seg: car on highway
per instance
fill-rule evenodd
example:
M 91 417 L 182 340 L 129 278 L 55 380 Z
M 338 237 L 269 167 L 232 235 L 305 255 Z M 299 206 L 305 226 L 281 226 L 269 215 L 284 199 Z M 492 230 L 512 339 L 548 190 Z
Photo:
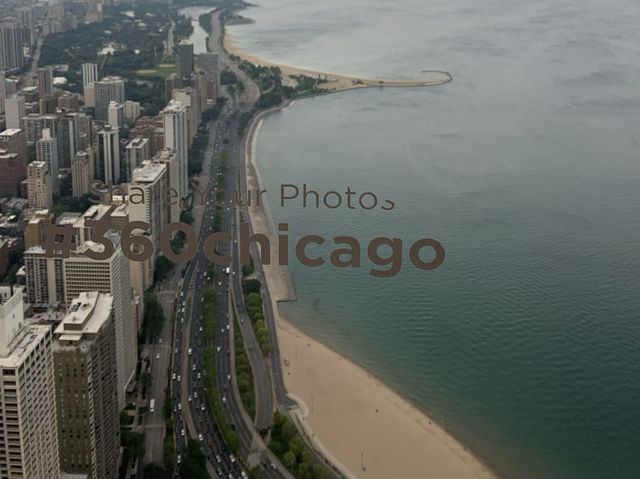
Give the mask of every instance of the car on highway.
M 190 357 L 192 353 L 192 349 L 190 347 L 188 350 L 188 354 Z
M 229 459 L 232 464 L 235 463 L 236 460 L 233 454 L 230 454 L 229 457 Z
M 221 347 L 219 346 L 217 346 L 216 350 L 217 352 L 221 352 Z
M 181 375 L 178 375 L 177 377 L 177 381 L 180 382 L 181 380 Z
M 222 402 L 225 403 L 226 403 L 226 396 L 223 396 L 222 398 Z
M 185 432 L 183 427 L 181 430 L 181 436 L 185 437 L 183 436 L 185 436 Z
M 182 409 L 181 403 L 178 403 L 178 410 L 181 411 Z
M 156 355 L 156 359 L 160 359 L 160 355 L 158 352 Z

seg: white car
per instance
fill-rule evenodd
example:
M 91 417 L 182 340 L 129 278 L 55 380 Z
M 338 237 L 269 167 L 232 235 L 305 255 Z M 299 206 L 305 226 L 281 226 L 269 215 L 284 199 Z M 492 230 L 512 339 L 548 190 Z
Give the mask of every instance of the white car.
M 195 371 L 196 370 L 196 366 L 194 363 L 192 366 L 192 371 Z
M 158 352 L 156 355 L 156 359 L 160 359 L 160 355 Z
M 221 352 L 221 348 L 219 345 L 216 349 L 217 352 Z
M 200 441 L 202 442 L 204 438 L 203 437 L 203 436 L 200 432 L 198 435 L 199 442 Z
M 205 409 L 205 407 L 203 403 L 201 406 L 201 411 L 204 411 Z
M 176 374 L 175 371 L 172 375 L 172 380 L 176 380 Z
M 192 401 L 192 397 L 190 394 L 188 397 L 188 402 L 191 402 Z
M 182 409 L 181 403 L 178 403 L 178 410 L 181 411 Z
M 190 357 L 192 353 L 192 349 L 190 347 L 188 350 L 188 354 Z
M 185 432 L 184 429 L 181 429 L 181 436 L 185 436 Z
M 177 381 L 180 382 L 181 380 L 181 375 L 178 375 L 177 377 Z
M 224 395 L 222 398 L 222 402 L 225 403 L 226 403 L 226 398 Z

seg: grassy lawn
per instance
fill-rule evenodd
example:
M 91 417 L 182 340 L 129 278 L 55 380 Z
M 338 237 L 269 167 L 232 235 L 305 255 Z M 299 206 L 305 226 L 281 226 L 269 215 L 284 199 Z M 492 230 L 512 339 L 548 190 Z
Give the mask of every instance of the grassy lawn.
M 137 76 L 142 77 L 160 77 L 164 78 L 168 77 L 171 73 L 177 73 L 177 65 L 175 64 L 161 63 L 157 68 L 153 69 L 138 70 L 136 73 Z

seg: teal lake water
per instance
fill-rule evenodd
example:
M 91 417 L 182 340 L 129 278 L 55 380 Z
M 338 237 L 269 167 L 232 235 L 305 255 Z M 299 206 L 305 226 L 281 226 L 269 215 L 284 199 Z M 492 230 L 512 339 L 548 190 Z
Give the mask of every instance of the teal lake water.
M 371 77 L 419 78 L 421 69 L 448 69 L 455 80 L 446 86 L 421 89 L 375 89 L 347 92 L 299 101 L 263 122 L 257 145 L 257 160 L 267 187 L 274 220 L 289 222 L 292 241 L 305 234 L 356 236 L 364 245 L 374 236 L 395 236 L 405 240 L 404 269 L 394 278 L 380 279 L 367 275 L 366 248 L 360 269 L 308 268 L 293 260 L 290 268 L 299 300 L 284 307 L 284 315 L 303 330 L 364 366 L 430 414 L 504 477 L 539 479 L 632 479 L 640 477 L 640 65 L 640 4 L 630 0 L 594 1 L 401 1 L 397 2 L 265 0 L 244 13 L 257 23 L 229 28 L 241 47 L 263 58 L 288 64 Z M 277 195 L 280 183 L 305 184 L 319 191 L 371 191 L 396 203 L 395 210 L 304 209 L 295 204 L 279 209 Z M 443 243 L 448 259 L 434 272 L 417 271 L 408 261 L 407 246 L 420 237 L 434 237 Z M 328 258 L 329 247 L 314 250 Z

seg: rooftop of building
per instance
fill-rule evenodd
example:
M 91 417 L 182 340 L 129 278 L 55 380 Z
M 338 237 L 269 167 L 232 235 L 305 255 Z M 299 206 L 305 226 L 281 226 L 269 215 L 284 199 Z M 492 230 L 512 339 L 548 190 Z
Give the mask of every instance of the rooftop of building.
M 25 359 L 29 357 L 40 342 L 42 338 L 48 335 L 51 327 L 42 325 L 27 325 L 22 328 L 11 342 L 10 347 L 10 353 L 0 358 L 0 368 L 5 369 L 13 369 L 17 368 L 23 363 Z
M 145 162 L 142 166 L 133 170 L 133 183 L 150 183 L 156 181 L 163 173 L 166 169 L 165 164 Z
M 55 330 L 55 335 L 58 340 L 63 341 L 68 344 L 78 342 L 83 339 L 83 335 L 87 334 L 91 335 L 97 333 L 105 322 L 109 319 L 113 306 L 113 297 L 110 295 L 95 291 L 80 293 L 79 297 L 73 300 L 68 309 L 68 313 L 62 320 Z

